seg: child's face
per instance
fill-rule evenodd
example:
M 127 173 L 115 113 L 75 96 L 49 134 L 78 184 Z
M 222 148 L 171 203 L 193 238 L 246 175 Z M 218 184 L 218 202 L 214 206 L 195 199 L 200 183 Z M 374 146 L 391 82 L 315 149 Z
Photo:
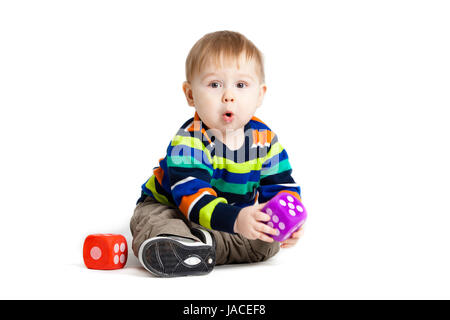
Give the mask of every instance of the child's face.
M 225 137 L 226 134 L 242 128 L 249 122 L 256 110 L 262 103 L 266 90 L 266 85 L 260 81 L 257 71 L 257 66 L 254 60 L 247 61 L 242 54 L 238 61 L 231 59 L 229 61 L 223 60 L 219 67 L 212 63 L 206 65 L 201 72 L 195 74 L 191 82 L 192 83 L 184 82 L 183 87 L 189 106 L 194 106 L 200 118 L 209 128 L 219 130 Z

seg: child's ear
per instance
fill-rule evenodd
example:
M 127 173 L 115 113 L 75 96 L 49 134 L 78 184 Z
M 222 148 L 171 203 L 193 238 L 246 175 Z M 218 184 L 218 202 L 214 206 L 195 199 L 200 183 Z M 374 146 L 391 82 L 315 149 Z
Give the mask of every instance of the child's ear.
M 257 105 L 259 107 L 261 106 L 266 92 L 267 91 L 267 87 L 265 83 L 264 83 L 260 85 L 258 100 Z
M 186 80 L 183 84 L 182 88 L 187 100 L 188 105 L 191 106 L 195 106 L 193 96 L 191 84 L 187 81 Z

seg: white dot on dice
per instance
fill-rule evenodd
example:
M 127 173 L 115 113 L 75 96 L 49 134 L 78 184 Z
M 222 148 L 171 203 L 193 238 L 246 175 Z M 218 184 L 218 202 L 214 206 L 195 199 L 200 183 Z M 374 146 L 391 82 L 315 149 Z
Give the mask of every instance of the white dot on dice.
M 294 202 L 294 200 L 292 196 L 287 196 L 288 201 L 290 202 Z
M 266 211 L 267 214 L 272 215 L 273 212 L 272 211 L 269 207 Z
M 279 223 L 279 228 L 282 230 L 286 229 L 285 228 L 285 224 L 282 222 Z
M 126 247 L 125 243 L 121 243 L 120 247 L 120 251 L 123 252 L 124 252 Z
M 100 248 L 96 246 L 92 247 L 90 251 L 90 255 L 92 259 L 96 260 L 100 259 L 100 258 L 102 254 L 102 252 Z
M 119 244 L 116 243 L 114 246 L 114 251 L 116 254 L 119 250 Z
M 288 203 L 289 208 L 294 209 L 295 208 L 294 204 L 290 203 Z
M 118 264 L 119 260 L 119 256 L 117 255 L 115 255 L 113 260 L 114 264 Z
M 296 208 L 299 212 L 303 212 L 303 210 L 301 206 L 299 205 L 297 205 Z
M 277 229 L 275 229 L 276 232 L 276 236 L 279 236 L 280 235 L 280 231 Z
M 277 215 L 273 215 L 272 218 L 272 220 L 276 223 L 280 222 L 279 221 L 279 217 Z
M 125 262 L 125 255 L 123 254 L 121 254 L 120 258 L 120 262 L 123 263 Z
M 293 216 L 297 215 L 296 214 L 294 210 L 289 210 L 289 213 Z
M 283 200 L 279 200 L 279 202 L 282 206 L 286 206 L 286 202 Z

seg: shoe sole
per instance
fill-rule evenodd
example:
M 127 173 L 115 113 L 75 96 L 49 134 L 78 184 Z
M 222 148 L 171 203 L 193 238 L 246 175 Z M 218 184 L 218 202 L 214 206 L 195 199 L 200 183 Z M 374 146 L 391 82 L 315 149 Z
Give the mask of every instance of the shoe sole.
M 199 242 L 193 243 L 178 241 L 168 237 L 156 237 L 147 240 L 140 246 L 139 255 L 139 259 L 142 265 L 151 273 L 159 277 L 171 277 L 206 274 L 211 272 L 215 264 L 215 251 L 212 246 Z

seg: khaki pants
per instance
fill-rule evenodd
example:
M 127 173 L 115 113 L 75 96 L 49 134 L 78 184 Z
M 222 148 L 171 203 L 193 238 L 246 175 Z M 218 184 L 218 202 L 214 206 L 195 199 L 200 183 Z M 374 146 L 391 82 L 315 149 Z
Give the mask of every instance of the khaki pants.
M 187 220 L 183 214 L 176 208 L 161 204 L 152 198 L 148 196 L 144 201 L 139 203 L 136 207 L 132 218 L 130 224 L 131 233 L 133 237 L 132 248 L 135 255 L 138 256 L 139 248 L 144 241 L 149 238 L 155 237 L 161 234 L 170 234 L 189 238 L 197 241 L 201 241 L 189 231 L 191 227 L 204 228 Z M 238 234 L 231 234 L 210 229 L 216 241 L 216 265 L 228 264 L 257 262 L 266 260 L 273 256 L 280 250 L 280 246 L 278 242 L 274 242 L 270 243 L 259 240 L 249 240 Z

